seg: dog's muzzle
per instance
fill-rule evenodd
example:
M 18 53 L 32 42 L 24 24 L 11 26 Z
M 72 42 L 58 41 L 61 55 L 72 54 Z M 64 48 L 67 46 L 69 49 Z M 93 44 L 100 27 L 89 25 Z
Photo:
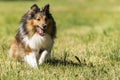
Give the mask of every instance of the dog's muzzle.
M 37 26 L 37 32 L 42 36 L 44 36 L 46 28 L 47 28 L 47 25 L 45 24 L 41 26 Z

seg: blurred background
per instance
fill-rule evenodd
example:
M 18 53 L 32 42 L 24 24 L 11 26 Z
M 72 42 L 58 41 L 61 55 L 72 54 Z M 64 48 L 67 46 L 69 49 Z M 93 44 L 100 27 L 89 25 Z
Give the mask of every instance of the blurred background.
M 120 0 L 10 0 L 0 0 L 0 71 L 0 80 L 14 80 L 18 79 L 23 80 L 37 80 L 41 79 L 46 80 L 120 80 Z M 42 65 L 38 71 L 36 71 L 32 70 L 25 65 L 16 63 L 12 60 L 9 59 L 7 55 L 10 45 L 17 31 L 21 17 L 25 14 L 34 3 L 38 4 L 40 8 L 49 3 L 50 5 L 50 10 L 57 24 L 57 37 L 55 41 L 55 44 L 52 51 L 52 59 L 56 59 L 52 65 L 46 64 L 48 65 L 43 66 Z M 75 66 L 74 63 L 80 64 L 82 66 Z M 80 62 L 74 57 L 77 56 L 80 60 Z M 30 79 L 29 75 L 32 75 Z M 26 72 L 23 71 L 24 68 Z M 66 64 L 68 65 L 63 65 Z

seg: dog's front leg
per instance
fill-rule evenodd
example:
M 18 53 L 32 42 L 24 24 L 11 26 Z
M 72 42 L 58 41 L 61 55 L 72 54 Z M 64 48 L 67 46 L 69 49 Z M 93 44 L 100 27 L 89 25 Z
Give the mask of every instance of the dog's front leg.
M 34 68 L 38 68 L 37 64 L 36 55 L 35 57 L 35 52 L 30 52 L 29 54 L 24 57 L 24 61 L 29 65 Z
M 45 50 L 41 53 L 41 55 L 39 59 L 39 63 L 40 65 L 44 63 L 44 62 L 47 58 L 49 54 L 49 51 Z

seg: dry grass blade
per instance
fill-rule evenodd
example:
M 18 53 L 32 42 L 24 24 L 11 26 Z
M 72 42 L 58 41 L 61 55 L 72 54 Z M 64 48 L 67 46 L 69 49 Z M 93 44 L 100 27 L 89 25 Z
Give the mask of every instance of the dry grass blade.
M 76 56 L 75 57 L 76 59 L 79 63 L 81 66 L 81 62 L 80 59 Z

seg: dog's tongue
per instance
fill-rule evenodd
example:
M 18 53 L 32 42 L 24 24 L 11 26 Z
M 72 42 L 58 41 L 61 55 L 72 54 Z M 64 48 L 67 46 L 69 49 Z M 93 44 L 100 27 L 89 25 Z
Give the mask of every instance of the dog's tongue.
M 38 28 L 38 33 L 42 36 L 44 36 L 44 31 L 42 29 Z
M 42 36 L 44 36 L 44 31 L 41 29 L 40 28 L 39 34 Z

